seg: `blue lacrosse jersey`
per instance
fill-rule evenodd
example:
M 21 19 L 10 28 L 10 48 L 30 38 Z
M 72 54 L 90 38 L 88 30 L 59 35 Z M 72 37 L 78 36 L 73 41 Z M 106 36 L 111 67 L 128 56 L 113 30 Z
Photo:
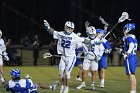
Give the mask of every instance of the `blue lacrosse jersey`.
M 80 48 L 76 48 L 75 52 L 76 50 L 76 59 L 75 66 L 77 66 L 81 64 L 82 64 L 81 58 L 80 58 L 82 54 L 83 50 L 83 48 L 81 46 Z
M 107 67 L 107 55 L 104 51 L 103 55 L 100 60 L 98 64 L 98 71 L 101 71 L 101 69 L 106 69 Z M 108 41 L 104 38 L 101 39 L 103 40 L 101 40 L 103 45 L 105 49 L 106 51 L 106 49 L 110 49 L 111 47 Z
M 37 86 L 33 84 L 33 83 L 26 79 L 21 79 L 19 80 L 14 80 L 16 81 L 10 80 L 6 85 L 6 91 L 11 91 L 13 93 L 37 93 Z
M 135 35 L 129 35 L 125 37 L 124 40 L 124 52 L 127 52 L 129 49 L 129 44 L 132 43 L 134 44 L 134 47 L 130 53 L 128 57 L 125 61 L 126 74 L 128 75 L 131 74 L 135 74 L 137 65 L 138 65 L 138 59 L 136 55 L 136 54 L 138 43 L 136 38 Z

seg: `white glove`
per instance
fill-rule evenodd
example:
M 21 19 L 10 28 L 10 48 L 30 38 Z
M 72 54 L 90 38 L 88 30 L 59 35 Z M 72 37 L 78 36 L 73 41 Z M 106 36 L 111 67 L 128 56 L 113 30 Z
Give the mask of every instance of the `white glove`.
M 48 28 L 46 29 L 50 29 L 50 27 L 49 23 L 45 20 L 44 21 L 44 25 Z
M 111 49 L 107 49 L 106 48 L 105 53 L 109 53 L 113 50 Z
M 90 60 L 94 60 L 95 58 L 95 57 L 94 53 L 90 52 L 87 54 L 87 59 Z
M 103 25 L 104 24 L 106 26 L 110 25 L 106 22 L 105 21 L 100 15 L 99 19 Z
M 102 58 L 99 56 L 97 56 L 95 59 L 96 63 L 97 62 Z
M 87 20 L 85 23 L 85 27 L 89 27 L 89 23 L 90 24 Z
M 9 58 L 6 52 L 5 51 L 3 52 L 2 53 L 4 60 L 9 61 Z
M 128 58 L 129 54 L 128 53 L 124 53 L 126 54 L 123 54 L 123 58 L 126 60 Z
M 28 75 L 30 74 L 26 74 L 25 77 L 27 79 L 31 79 L 33 78 Z
M 115 48 L 119 54 L 121 54 L 123 50 L 122 48 Z
M 4 60 L 9 61 L 9 57 L 6 55 L 5 57 L 4 55 Z

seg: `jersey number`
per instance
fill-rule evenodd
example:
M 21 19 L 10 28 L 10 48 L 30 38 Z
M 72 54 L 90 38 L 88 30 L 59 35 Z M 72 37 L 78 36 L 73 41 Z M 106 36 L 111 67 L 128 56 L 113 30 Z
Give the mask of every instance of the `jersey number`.
M 61 42 L 61 46 L 65 48 L 70 48 L 71 42 L 71 41 L 66 40 L 62 40 Z
M 138 44 L 135 44 L 133 51 L 133 54 L 136 54 Z

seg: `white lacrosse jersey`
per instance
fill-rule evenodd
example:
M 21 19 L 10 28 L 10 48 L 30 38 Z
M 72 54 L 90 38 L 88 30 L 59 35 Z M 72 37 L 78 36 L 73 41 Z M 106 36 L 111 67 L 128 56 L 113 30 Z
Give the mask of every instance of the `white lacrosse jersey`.
M 104 48 L 103 44 L 102 43 L 100 43 L 100 39 L 99 38 L 96 38 L 94 40 L 92 40 L 88 44 L 85 44 L 83 47 L 85 51 L 85 57 L 86 59 L 89 59 L 89 57 L 87 56 L 89 53 L 90 55 L 95 55 L 95 57 L 93 56 L 93 59 L 92 58 L 90 58 L 90 60 L 94 60 L 95 59 L 95 57 L 97 58 L 98 57 L 99 59 L 98 60 L 101 58 L 104 52 L 105 49 Z M 92 56 L 91 57 L 92 57 Z
M 77 46 L 77 43 L 84 42 L 84 38 L 82 38 L 78 36 L 73 32 L 70 34 L 69 35 L 64 33 L 64 31 L 58 32 L 59 31 L 54 31 L 53 33 L 53 37 L 54 39 L 58 39 L 57 48 L 58 55 L 59 54 L 63 54 L 61 55 L 68 56 L 75 55 L 75 53 L 76 55 L 75 50 Z

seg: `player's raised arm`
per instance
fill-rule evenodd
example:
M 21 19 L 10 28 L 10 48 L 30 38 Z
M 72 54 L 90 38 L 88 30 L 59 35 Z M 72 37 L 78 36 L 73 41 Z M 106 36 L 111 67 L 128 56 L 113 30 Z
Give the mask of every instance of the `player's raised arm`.
M 46 21 L 48 20 L 44 20 L 44 27 L 46 30 L 47 31 L 51 34 L 53 34 L 53 33 L 55 30 L 51 27 L 50 26 L 48 22 Z
M 104 23 L 104 29 L 106 32 L 109 25 L 100 15 L 99 20 L 100 20 L 103 25 Z

